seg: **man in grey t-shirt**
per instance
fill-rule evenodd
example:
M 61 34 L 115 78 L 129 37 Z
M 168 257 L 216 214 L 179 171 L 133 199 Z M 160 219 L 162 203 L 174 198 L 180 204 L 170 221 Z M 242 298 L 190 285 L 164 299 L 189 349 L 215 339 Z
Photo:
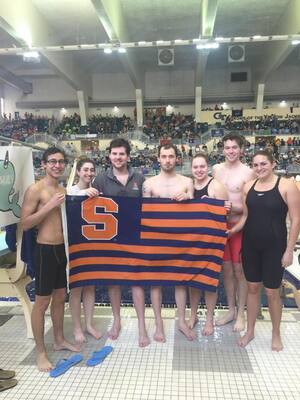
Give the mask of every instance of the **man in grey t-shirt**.
M 145 179 L 142 174 L 136 172 L 128 166 L 128 162 L 131 148 L 127 140 L 121 138 L 117 138 L 111 141 L 109 148 L 109 157 L 111 165 L 108 170 L 97 175 L 92 185 L 102 194 L 108 196 L 140 197 L 142 194 L 142 186 Z M 145 310 L 144 289 L 139 286 L 132 286 L 132 292 L 133 300 L 137 314 L 139 329 L 139 347 L 146 347 L 150 342 L 145 325 Z M 113 325 L 108 334 L 111 339 L 117 339 L 121 328 L 120 313 L 120 307 L 121 293 L 120 286 L 109 286 L 108 290 L 114 318 Z

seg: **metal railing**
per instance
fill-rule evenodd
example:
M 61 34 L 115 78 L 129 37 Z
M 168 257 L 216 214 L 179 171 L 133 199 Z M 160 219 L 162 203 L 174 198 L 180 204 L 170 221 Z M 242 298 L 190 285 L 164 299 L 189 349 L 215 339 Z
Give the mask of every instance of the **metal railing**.
M 41 143 L 39 142 L 55 145 L 57 145 L 58 141 L 58 139 L 51 135 L 47 133 L 36 133 L 38 134 L 34 134 L 26 138 L 26 142 L 35 144 L 36 143 Z

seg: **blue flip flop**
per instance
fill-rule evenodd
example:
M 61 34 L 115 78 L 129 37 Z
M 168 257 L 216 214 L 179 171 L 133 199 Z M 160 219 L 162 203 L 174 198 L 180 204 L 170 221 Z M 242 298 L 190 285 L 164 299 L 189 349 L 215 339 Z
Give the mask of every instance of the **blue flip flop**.
M 83 356 L 80 354 L 76 354 L 67 359 L 60 360 L 56 365 L 50 372 L 50 377 L 54 378 L 59 376 L 63 374 L 69 369 L 73 366 L 77 364 L 83 360 Z
M 112 346 L 104 346 L 103 348 L 98 351 L 93 352 L 91 357 L 86 361 L 86 365 L 89 366 L 95 366 L 99 364 L 112 352 L 113 348 Z

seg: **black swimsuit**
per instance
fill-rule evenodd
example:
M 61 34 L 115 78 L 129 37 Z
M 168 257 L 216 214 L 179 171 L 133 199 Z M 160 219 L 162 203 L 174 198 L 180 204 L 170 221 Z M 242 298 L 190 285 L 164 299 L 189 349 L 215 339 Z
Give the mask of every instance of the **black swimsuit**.
M 208 193 L 208 188 L 211 182 L 214 178 L 211 178 L 208 182 L 206 186 L 200 189 L 194 189 L 194 198 L 202 198 L 204 196 L 209 196 Z
M 283 272 L 281 260 L 287 244 L 287 236 L 286 219 L 288 208 L 281 195 L 278 188 L 280 177 L 278 177 L 275 185 L 272 189 L 265 191 L 259 191 L 255 190 L 256 180 L 248 192 L 246 199 L 246 204 L 248 208 L 248 215 L 243 232 L 242 255 L 243 267 L 247 281 L 252 282 L 263 282 L 264 286 L 268 288 L 278 288 L 281 283 Z

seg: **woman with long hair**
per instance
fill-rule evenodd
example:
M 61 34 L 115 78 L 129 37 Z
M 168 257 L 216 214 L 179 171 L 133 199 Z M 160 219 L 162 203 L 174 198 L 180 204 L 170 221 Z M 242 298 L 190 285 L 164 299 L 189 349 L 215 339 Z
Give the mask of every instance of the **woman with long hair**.
M 88 285 L 90 286 L 78 287 L 71 289 L 70 294 L 69 303 L 72 317 L 74 338 L 77 343 L 83 343 L 86 339 L 81 324 L 81 298 L 82 298 L 85 320 L 86 332 L 98 340 L 101 337 L 101 333 L 96 329 L 93 323 L 93 316 L 95 300 L 95 285 Z M 83 158 L 78 161 L 76 167 L 76 173 L 78 177 L 78 183 L 70 188 L 67 193 L 70 195 L 77 195 L 93 197 L 100 195 L 97 189 L 91 187 L 91 183 L 95 176 L 95 165 L 93 161 L 87 158 Z
M 244 210 L 240 221 L 229 231 L 229 235 L 238 231 L 243 227 L 242 258 L 244 271 L 248 286 L 247 307 L 247 331 L 239 340 L 239 345 L 244 348 L 254 337 L 255 324 L 260 304 L 260 289 L 264 286 L 267 297 L 272 326 L 272 342 L 271 347 L 273 351 L 281 351 L 283 347 L 280 332 L 280 327 L 282 308 L 279 289 L 281 285 L 284 269 L 292 264 L 294 247 L 299 235 L 300 225 L 300 194 L 294 182 L 278 176 L 274 172 L 275 160 L 271 152 L 262 149 L 254 154 L 252 164 L 253 170 L 257 178 L 245 184 L 244 191 Z M 286 218 L 289 213 L 290 223 L 289 236 L 287 233 Z

